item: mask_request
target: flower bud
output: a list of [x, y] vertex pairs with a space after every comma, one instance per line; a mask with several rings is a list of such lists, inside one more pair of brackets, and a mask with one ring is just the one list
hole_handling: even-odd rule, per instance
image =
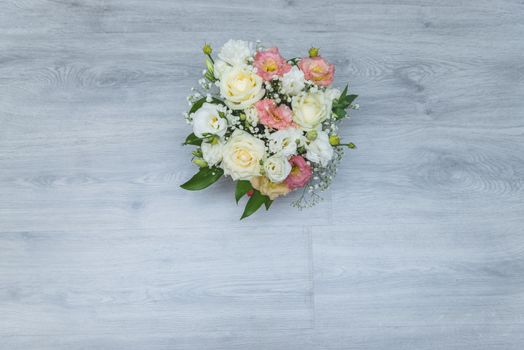
[[240, 120], [242, 121], [246, 120], [246, 114], [242, 113], [241, 113], [239, 117]]
[[319, 133], [315, 130], [311, 130], [306, 133], [306, 137], [309, 141], [313, 141], [317, 138], [318, 134]]
[[198, 149], [197, 149], [192, 152], [193, 156], [198, 157], [202, 157], [202, 152], [200, 148]]
[[319, 48], [311, 47], [309, 50], [309, 57], [317, 57], [319, 54]]
[[212, 49], [210, 45], [206, 43], [205, 43], [203, 47], [203, 50], [204, 54], [209, 55], [212, 53]]
[[214, 65], [210, 58], [208, 57], [207, 56], [206, 61], [207, 71], [211, 73], [212, 75], [214, 72]]
[[192, 160], [192, 162], [201, 168], [207, 167], [208, 165], [208, 163], [204, 160], [200, 158], [196, 158]]
[[330, 145], [335, 146], [339, 145], [340, 143], [340, 137], [338, 135], [334, 134], [329, 136], [329, 141]]

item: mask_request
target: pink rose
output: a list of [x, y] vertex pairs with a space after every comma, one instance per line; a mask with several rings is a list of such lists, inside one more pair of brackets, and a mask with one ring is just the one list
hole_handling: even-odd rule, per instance
[[329, 63], [319, 56], [315, 56], [317, 57], [305, 58], [301, 59], [298, 64], [299, 68], [304, 72], [305, 79], [310, 80], [317, 85], [322, 86], [329, 86], [333, 81], [335, 68], [333, 64], [329, 64]]
[[257, 74], [265, 80], [267, 81], [271, 80], [275, 76], [281, 76], [286, 73], [290, 71], [292, 66], [286, 62], [286, 61], [280, 54], [278, 48], [269, 48], [268, 50], [262, 51], [257, 52], [255, 56], [253, 65], [257, 68]]
[[283, 182], [292, 190], [298, 188], [304, 187], [309, 181], [312, 175], [312, 171], [311, 167], [302, 156], [297, 155], [290, 158], [289, 161], [292, 166], [291, 172], [288, 176]]
[[255, 105], [259, 118], [260, 122], [264, 125], [276, 129], [284, 129], [289, 127], [294, 126], [292, 122], [292, 111], [288, 106], [284, 105], [277, 106], [274, 100], [270, 99], [265, 99], [258, 101]]

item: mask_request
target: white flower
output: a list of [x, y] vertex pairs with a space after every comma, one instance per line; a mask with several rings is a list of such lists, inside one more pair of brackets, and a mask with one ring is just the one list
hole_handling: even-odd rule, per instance
[[243, 131], [236, 129], [223, 148], [223, 152], [222, 167], [225, 174], [231, 176], [235, 180], [249, 180], [251, 177], [260, 175], [261, 166], [260, 163], [263, 159], [265, 155], [265, 146], [263, 141]]
[[334, 100], [340, 97], [341, 93], [342, 92], [338, 89], [334, 88], [327, 88], [324, 93], [328, 104], [328, 111], [331, 111], [332, 107], [332, 104]]
[[259, 120], [258, 112], [257, 112], [256, 108], [252, 107], [245, 110], [246, 119], [249, 124], [258, 124]]
[[305, 80], [303, 72], [296, 66], [293, 66], [291, 70], [283, 75], [282, 79], [281, 92], [292, 96], [297, 95], [304, 89], [305, 85]]
[[196, 111], [193, 115], [193, 131], [196, 136], [200, 138], [206, 136], [203, 134], [211, 134], [220, 136], [224, 136], [227, 129], [227, 119], [221, 118], [218, 112], [217, 105], [208, 103], [204, 103], [201, 108]]
[[285, 156], [290, 156], [296, 153], [297, 149], [297, 146], [301, 145], [304, 141], [303, 135], [301, 131], [295, 128], [286, 128], [275, 132], [270, 134], [268, 138], [269, 142], [269, 150], [274, 153], [279, 153]]
[[341, 92], [339, 89], [335, 88], [327, 88], [324, 93], [325, 93], [325, 95], [331, 102], [336, 99], [340, 97], [341, 93]]
[[317, 131], [317, 138], [313, 141], [306, 145], [306, 158], [312, 162], [319, 163], [323, 166], [326, 166], [333, 156], [334, 152], [332, 147], [329, 142], [329, 137], [327, 133], [323, 131]]
[[291, 170], [291, 165], [287, 159], [287, 158], [280, 155], [275, 155], [270, 157], [264, 162], [264, 166], [265, 176], [274, 183], [279, 183], [285, 180], [289, 174]]
[[254, 51], [252, 43], [240, 40], [230, 40], [225, 43], [218, 53], [218, 57], [223, 61], [227, 63], [232, 66], [246, 64], [248, 60], [253, 54]]
[[292, 101], [293, 121], [305, 130], [310, 130], [318, 128], [323, 121], [328, 117], [329, 113], [330, 103], [323, 92], [319, 92], [313, 93], [309, 92], [293, 97]]
[[203, 159], [207, 162], [209, 166], [213, 166], [221, 162], [222, 158], [223, 146], [225, 145], [220, 141], [216, 143], [215, 144], [206, 142], [202, 142], [201, 147], [201, 148], [203, 155]]
[[265, 90], [262, 88], [263, 84], [262, 78], [255, 74], [253, 71], [246, 67], [237, 66], [229, 69], [224, 72], [220, 81], [220, 90], [221, 94], [225, 99], [226, 104], [232, 109], [244, 109], [252, 105], [264, 96]]
[[217, 79], [221, 79], [222, 76], [225, 71], [231, 68], [232, 67], [225, 62], [221, 60], [217, 59], [214, 64], [213, 68], [214, 72], [214, 75]]

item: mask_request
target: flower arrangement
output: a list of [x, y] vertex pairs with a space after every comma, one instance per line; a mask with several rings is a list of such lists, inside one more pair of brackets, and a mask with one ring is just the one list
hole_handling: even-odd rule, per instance
[[207, 43], [203, 48], [207, 66], [200, 81], [200, 89], [193, 89], [193, 94], [187, 98], [191, 108], [185, 115], [187, 123], [192, 125], [193, 131], [186, 139], [184, 144], [198, 146], [193, 152], [193, 162], [199, 167], [199, 171], [181, 187], [187, 190], [200, 190], [209, 186], [225, 175], [236, 181], [235, 195], [237, 203], [245, 195], [249, 196], [241, 219], [249, 216], [263, 206], [268, 209], [276, 198], [302, 188], [302, 195], [292, 204], [300, 209], [312, 205], [321, 199], [319, 193], [330, 186], [345, 147], [355, 149], [354, 143], [342, 143], [337, 133], [339, 122], [348, 117], [346, 109], [357, 109], [358, 105], [352, 103], [358, 95], [348, 95], [348, 85], [342, 91], [331, 87], [334, 78], [335, 66], [319, 55], [319, 48], [311, 48], [307, 57], [285, 59], [276, 47], [265, 48], [261, 45], [239, 40], [229, 40], [219, 51], [216, 58], [212, 58], [212, 49]]

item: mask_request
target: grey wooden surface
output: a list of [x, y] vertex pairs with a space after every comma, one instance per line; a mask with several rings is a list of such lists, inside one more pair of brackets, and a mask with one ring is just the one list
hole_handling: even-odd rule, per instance
[[[5, 0], [0, 3], [0, 349], [144, 349], [386, 349], [524, 349], [524, 1], [411, 1], [281, 1], [125, 0]], [[239, 223], [240, 208], [233, 203], [231, 183], [225, 182], [199, 193], [184, 192], [177, 186], [194, 172], [188, 151], [180, 142], [189, 129], [180, 114], [187, 109], [185, 98], [204, 67], [200, 47], [206, 40], [217, 47], [229, 38], [259, 39], [279, 46], [285, 55], [293, 56], [316, 44], [337, 67], [337, 83], [350, 81], [362, 107], [344, 127], [342, 133], [360, 147], [346, 156], [335, 184], [318, 207], [300, 212], [288, 206], [292, 198], [274, 204], [270, 214], [263, 213]]]

